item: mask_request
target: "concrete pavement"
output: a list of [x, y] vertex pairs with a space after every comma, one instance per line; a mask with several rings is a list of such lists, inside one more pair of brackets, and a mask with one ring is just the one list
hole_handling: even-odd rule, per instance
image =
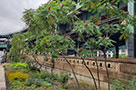
[[0, 64], [0, 90], [6, 90], [6, 85], [5, 74], [3, 66]]

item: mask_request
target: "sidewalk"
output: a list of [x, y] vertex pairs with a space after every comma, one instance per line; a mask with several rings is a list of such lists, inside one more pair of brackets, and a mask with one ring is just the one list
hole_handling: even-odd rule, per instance
[[0, 65], [0, 90], [6, 90], [6, 85], [5, 76], [4, 67], [3, 69], [2, 65]]

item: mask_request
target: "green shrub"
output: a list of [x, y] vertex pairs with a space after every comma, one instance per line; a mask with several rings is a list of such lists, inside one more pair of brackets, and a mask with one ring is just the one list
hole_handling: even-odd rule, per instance
[[40, 78], [40, 73], [38, 72], [34, 72], [36, 73], [32, 73], [30, 77], [33, 78]]
[[136, 90], [136, 79], [134, 79], [129, 83], [128, 88], [128, 90]]
[[50, 78], [54, 81], [58, 81], [59, 77], [57, 74], [51, 74], [51, 77]]
[[31, 78], [33, 77], [29, 78], [25, 84], [27, 86], [36, 85], [36, 87], [39, 87], [43, 85], [44, 80], [43, 80], [40, 78]]
[[42, 85], [46, 86], [47, 87], [51, 87], [53, 85], [50, 83], [45, 81], [41, 83], [43, 84]]
[[42, 72], [39, 74], [40, 78], [45, 80], [48, 81], [57, 81], [59, 77], [59, 76], [55, 74], [51, 74], [43, 71], [44, 72]]
[[59, 77], [59, 81], [64, 84], [65, 83], [67, 83], [69, 79], [69, 76], [67, 74], [63, 74], [63, 72]]
[[14, 63], [16, 64], [12, 64], [11, 67], [13, 68], [26, 69], [28, 68], [28, 64], [24, 63]]
[[49, 77], [50, 77], [50, 74], [43, 71], [40, 73], [40, 75], [41, 79], [45, 79], [44, 80]]
[[27, 86], [23, 85], [26, 83], [25, 82], [21, 82], [17, 80], [13, 81], [15, 82], [10, 83], [10, 85], [9, 90], [35, 90], [36, 89], [36, 85]]
[[4, 65], [4, 68], [7, 69], [11, 68], [11, 67], [10, 63], [9, 65]]
[[113, 90], [136, 90], [136, 79], [132, 79], [131, 81], [127, 82], [118, 80], [117, 78], [113, 83]]
[[10, 83], [10, 85], [9, 90], [18, 90], [19, 88], [23, 88], [22, 87], [24, 83], [25, 82], [20, 82], [19, 80], [15, 80], [15, 81]]
[[44, 57], [44, 61], [48, 62], [47, 61], [50, 59], [48, 57]]
[[58, 81], [62, 83], [66, 83], [68, 81], [69, 77], [67, 74], [63, 74], [63, 73], [59, 75], [61, 76], [59, 76], [56, 74], [47, 73], [43, 71], [44, 72], [39, 73], [40, 78], [45, 80], [46, 81], [52, 82], [53, 81]]
[[113, 84], [114, 86], [113, 85], [114, 90], [124, 90], [125, 85], [119, 80], [117, 80], [119, 79], [115, 80]]
[[123, 55], [119, 55], [119, 58], [127, 58], [129, 56], [125, 55], [121, 54]]
[[28, 64], [24, 63], [13, 63], [11, 64], [3, 66], [5, 67], [5, 69], [11, 68], [18, 69], [28, 69]]
[[37, 67], [35, 66], [29, 66], [29, 71], [33, 72], [37, 72]]

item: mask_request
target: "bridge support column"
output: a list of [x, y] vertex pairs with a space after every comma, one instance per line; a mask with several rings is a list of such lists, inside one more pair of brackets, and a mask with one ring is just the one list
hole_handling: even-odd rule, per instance
[[[132, 38], [129, 40], [127, 42], [128, 53], [128, 57], [132, 57], [132, 58], [136, 57], [136, 37], [135, 39], [136, 33], [136, 28], [132, 26], [129, 26], [130, 29], [132, 34]], [[128, 8], [129, 14], [133, 16], [136, 11], [136, 0], [132, 1], [134, 2], [130, 1], [128, 4]]]

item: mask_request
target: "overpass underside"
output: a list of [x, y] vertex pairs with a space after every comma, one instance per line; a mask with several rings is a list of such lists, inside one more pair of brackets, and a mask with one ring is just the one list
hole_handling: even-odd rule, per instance
[[0, 51], [3, 51], [5, 49], [6, 50], [8, 46], [6, 43], [0, 43]]
[[0, 51], [3, 51], [7, 49], [4, 47], [0, 47]]

